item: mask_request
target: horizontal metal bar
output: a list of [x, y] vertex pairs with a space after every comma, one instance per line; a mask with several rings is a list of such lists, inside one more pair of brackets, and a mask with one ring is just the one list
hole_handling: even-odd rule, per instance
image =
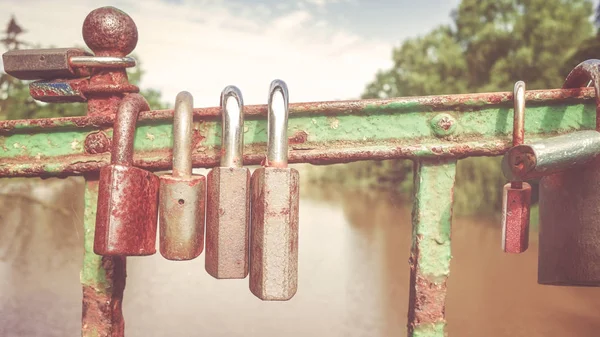
[[[403, 158], [463, 158], [471, 156], [491, 156], [503, 154], [511, 145], [513, 113], [512, 92], [398, 98], [394, 99], [318, 102], [290, 104], [288, 133], [291, 163], [330, 164], [363, 160]], [[52, 176], [75, 175], [98, 170], [110, 161], [110, 141], [114, 116], [100, 116], [4, 121], [0, 121], [0, 176]], [[528, 91], [526, 95], [525, 130], [525, 142], [578, 130], [595, 129], [595, 96], [592, 88]], [[171, 164], [172, 130], [173, 110], [159, 110], [142, 113], [136, 130], [134, 164], [153, 171], [169, 169]], [[220, 107], [194, 109], [193, 167], [213, 167], [219, 165], [221, 130]], [[266, 152], [266, 105], [245, 106], [244, 141], [244, 165], [260, 164]]]

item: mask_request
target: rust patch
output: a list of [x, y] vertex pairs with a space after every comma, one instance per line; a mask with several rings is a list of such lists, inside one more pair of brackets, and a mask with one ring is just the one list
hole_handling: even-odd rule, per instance
[[135, 167], [118, 165], [111, 165], [103, 168], [100, 172], [100, 178], [98, 192], [98, 202], [94, 246], [94, 252], [99, 255], [108, 256], [140, 256], [151, 255], [155, 253], [158, 210], [159, 178], [152, 173]]
[[408, 324], [409, 336], [420, 325], [436, 323], [445, 323], [445, 304], [447, 287], [446, 280], [434, 282], [421, 274], [417, 265], [418, 248], [412, 247], [417, 252], [412, 252], [409, 260], [410, 268], [410, 282], [409, 301]]
[[102, 130], [98, 132], [94, 132], [87, 135], [85, 141], [84, 145], [85, 147], [85, 151], [90, 154], [94, 154], [103, 153], [110, 151], [111, 141], [108, 137]]
[[448, 130], [454, 125], [454, 121], [452, 119], [448, 118], [442, 118], [438, 123], [439, 127], [442, 129], [447, 131]]
[[305, 131], [302, 130], [295, 132], [293, 136], [288, 139], [289, 144], [301, 144], [307, 141], [308, 139], [308, 133]]
[[192, 149], [195, 149], [206, 137], [202, 135], [201, 131], [197, 129], [192, 129]]
[[92, 285], [84, 285], [83, 290], [82, 313], [82, 336], [113, 337], [119, 337], [124, 336], [124, 321], [122, 313], [122, 302], [126, 279], [126, 259], [123, 257], [102, 257], [102, 267], [106, 274], [106, 289], [100, 289]]
[[111, 56], [122, 57], [131, 53], [137, 45], [138, 39], [138, 33], [136, 25], [130, 16], [116, 8], [107, 6], [96, 9], [88, 14], [84, 21], [82, 31], [84, 40], [88, 47], [98, 56]]
[[137, 86], [129, 84], [122, 84], [102, 84], [88, 85], [80, 90], [86, 95], [88, 95], [92, 93], [101, 94], [126, 93], [138, 93], [139, 89]]
[[531, 186], [525, 182], [518, 182], [522, 185], [520, 187], [514, 186], [514, 183], [509, 183], [504, 186], [503, 191], [503, 208], [502, 217], [503, 233], [502, 240], [503, 250], [508, 253], [521, 253], [526, 251], [528, 247], [529, 237], [530, 206], [531, 192]]

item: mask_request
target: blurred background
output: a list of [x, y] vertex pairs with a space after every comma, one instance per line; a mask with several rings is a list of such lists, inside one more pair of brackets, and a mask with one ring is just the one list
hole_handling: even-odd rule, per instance
[[[379, 1], [351, 0], [253, 1], [117, 0], [112, 2], [68, 1], [0, 0], [1, 51], [39, 47], [85, 47], [80, 31], [85, 16], [96, 7], [111, 5], [126, 11], [138, 25], [139, 41], [134, 53], [139, 65], [130, 71], [130, 80], [139, 85], [153, 109], [169, 108], [181, 89], [193, 93], [196, 107], [217, 106], [221, 89], [232, 83], [241, 88], [246, 104], [265, 104], [270, 80], [280, 78], [288, 83], [292, 102], [501, 91], [511, 91], [515, 81], [524, 79], [528, 89], [559, 88], [568, 72], [579, 62], [600, 56], [600, 8], [595, 0], [525, 0]], [[124, 305], [127, 336], [205, 335], [216, 336], [404, 336], [408, 301], [408, 261], [411, 237], [412, 162], [403, 160], [371, 161], [321, 167], [298, 165], [301, 175], [299, 291], [292, 301], [281, 303], [262, 303], [249, 292], [247, 280], [216, 281], [204, 271], [204, 258], [178, 263], [168, 262], [159, 255], [128, 259], [128, 274]], [[520, 256], [501, 253], [500, 216], [502, 177], [498, 158], [473, 158], [459, 161], [452, 233], [453, 258], [448, 286], [447, 320], [450, 336], [597, 336], [600, 329], [600, 289], [537, 286], [537, 213], [533, 207], [530, 249]], [[0, 336], [79, 336], [82, 297], [79, 276], [82, 260], [83, 179], [79, 177], [64, 179], [0, 179]], [[27, 85], [0, 71], [0, 119], [38, 118], [85, 115], [85, 104], [41, 104], [30, 99]]]

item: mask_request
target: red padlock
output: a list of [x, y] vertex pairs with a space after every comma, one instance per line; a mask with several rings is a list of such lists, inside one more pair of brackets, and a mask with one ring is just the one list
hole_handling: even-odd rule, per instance
[[[530, 207], [531, 195], [531, 186], [526, 182], [514, 180], [505, 185], [503, 190], [502, 237], [502, 247], [505, 253], [521, 253], [527, 250], [528, 246], [529, 236]], [[525, 100], [525, 83], [519, 80], [514, 87], [514, 113], [513, 136], [513, 146], [517, 146], [522, 144], [524, 139], [524, 122]], [[515, 162], [514, 165], [519, 165], [519, 162]]]
[[98, 201], [94, 247], [94, 252], [99, 255], [142, 256], [155, 254], [158, 208], [159, 178], [151, 172], [132, 166], [133, 160], [133, 147], [136, 122], [140, 112], [149, 110], [148, 102], [139, 94], [127, 94], [120, 104], [113, 130], [113, 145], [111, 153], [111, 164], [100, 170]]

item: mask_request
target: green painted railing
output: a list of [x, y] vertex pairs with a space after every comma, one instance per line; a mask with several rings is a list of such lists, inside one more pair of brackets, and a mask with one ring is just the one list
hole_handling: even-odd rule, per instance
[[[444, 336], [446, 283], [450, 271], [452, 202], [457, 160], [473, 156], [493, 156], [502, 154], [511, 146], [513, 115], [512, 93], [495, 93], [401, 98], [397, 99], [323, 102], [291, 104], [288, 134], [290, 147], [289, 156], [291, 163], [329, 164], [365, 160], [408, 158], [416, 161], [413, 218], [413, 242], [410, 259], [411, 281], [408, 331], [411, 336]], [[125, 277], [125, 259], [95, 256], [92, 249], [97, 199], [97, 171], [108, 163], [113, 116], [0, 121], [0, 177], [86, 175], [85, 212], [85, 253], [81, 279], [84, 297], [82, 331], [83, 336], [122, 336], [124, 323], [121, 308]], [[533, 140], [584, 129], [595, 129], [595, 96], [592, 88], [586, 89], [529, 91], [526, 95], [527, 106], [525, 116], [526, 140]], [[135, 165], [155, 171], [169, 169], [171, 162], [172, 130], [172, 110], [144, 112], [139, 120], [135, 140]], [[220, 137], [220, 108], [195, 109], [193, 167], [212, 167], [218, 164]], [[264, 157], [266, 146], [266, 106], [247, 106], [244, 132], [246, 165], [259, 164]]]
[[[318, 102], [290, 104], [290, 112], [288, 133], [290, 146], [289, 163], [329, 164], [362, 160], [404, 158], [457, 158], [500, 155], [511, 146], [513, 111], [512, 93], [497, 93], [416, 97], [381, 100]], [[28, 120], [0, 121], [0, 175], [5, 176], [48, 176], [94, 172], [109, 162], [108, 142], [112, 135], [113, 116], [99, 116]], [[527, 92], [526, 137], [530, 140], [583, 129], [594, 129], [595, 113], [593, 89], [545, 90]], [[135, 165], [154, 170], [168, 170], [171, 163], [172, 131], [172, 110], [143, 112], [139, 120], [135, 140]], [[195, 167], [213, 167], [218, 163], [220, 136], [220, 109], [215, 107], [195, 109], [193, 162]], [[246, 119], [244, 130], [244, 161], [247, 165], [260, 163], [266, 150], [266, 106], [245, 106]]]

